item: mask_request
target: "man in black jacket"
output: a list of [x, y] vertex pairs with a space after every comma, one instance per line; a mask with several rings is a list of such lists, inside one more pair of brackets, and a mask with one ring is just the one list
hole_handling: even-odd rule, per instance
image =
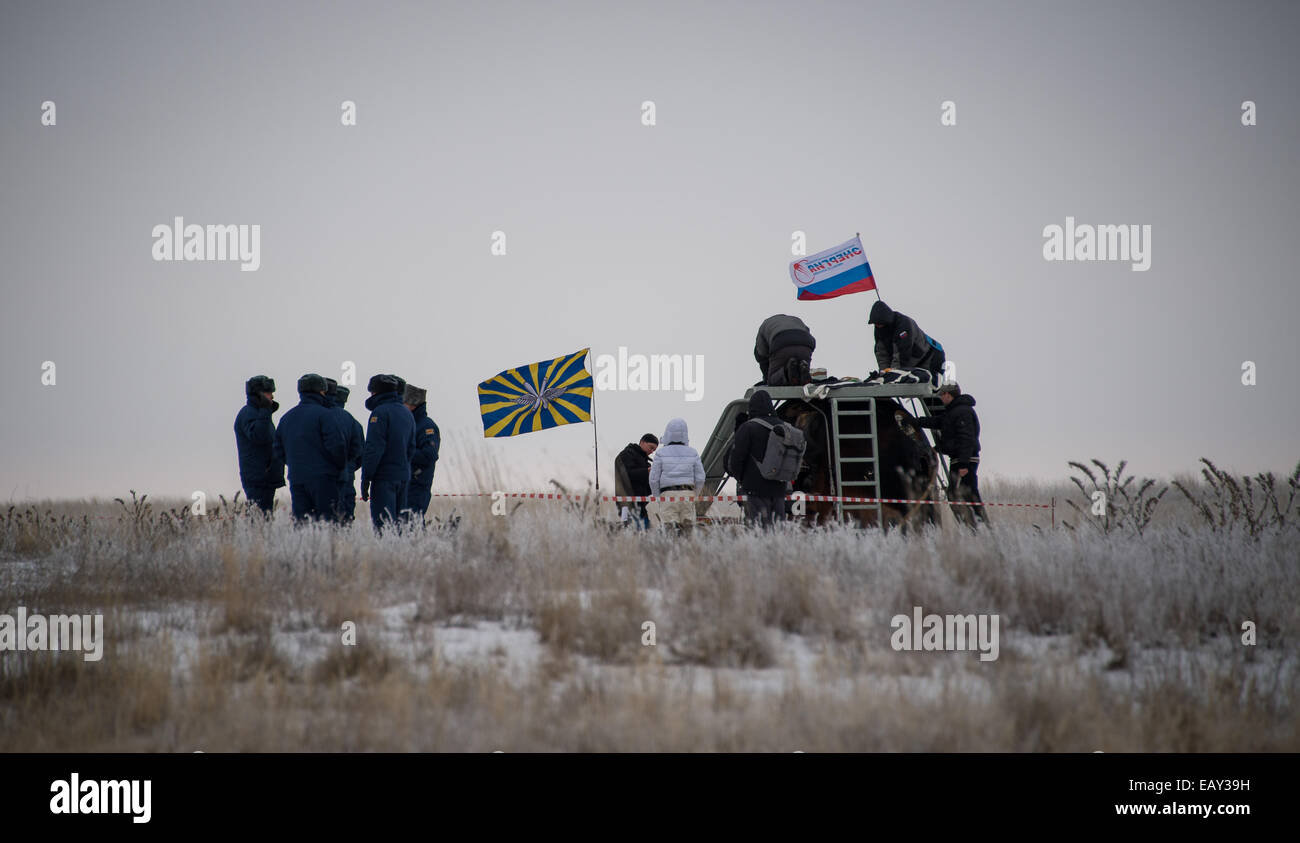
[[934, 376], [934, 383], [940, 382], [946, 356], [941, 344], [924, 333], [914, 319], [891, 309], [881, 300], [873, 304], [868, 320], [874, 327], [874, 352], [880, 372], [892, 369], [923, 368], [929, 370]]
[[[651, 464], [650, 455], [658, 448], [659, 440], [653, 433], [647, 433], [641, 438], [639, 443], [630, 443], [620, 452], [615, 461], [615, 495], [620, 496], [650, 496], [652, 492], [649, 480]], [[637, 512], [636, 518], [639, 525], [644, 529], [648, 529], [650, 523], [647, 510], [647, 503], [643, 501], [634, 504], [632, 508]]]
[[762, 476], [759, 467], [766, 452], [771, 431], [759, 421], [775, 424], [782, 423], [776, 415], [769, 392], [759, 389], [752, 394], [749, 401], [748, 420], [737, 429], [727, 467], [729, 473], [736, 479], [745, 497], [744, 508], [746, 521], [752, 525], [766, 527], [784, 517], [784, 500], [788, 484], [782, 481], [770, 480]]
[[810, 361], [817, 342], [806, 325], [799, 317], [777, 313], [762, 322], [757, 333], [754, 355], [762, 373], [763, 383], [775, 386], [799, 386], [809, 383]]
[[246, 405], [238, 412], [234, 427], [236, 436], [241, 484], [246, 498], [257, 505], [263, 513], [269, 514], [273, 506], [275, 489], [284, 486], [284, 462], [273, 457], [273, 446], [275, 431], [272, 414], [280, 408], [274, 400], [275, 381], [264, 375], [251, 377], [246, 383]]
[[[977, 477], [980, 447], [980, 424], [974, 408], [976, 403], [972, 396], [963, 394], [956, 383], [942, 385], [937, 392], [946, 410], [937, 416], [917, 419], [918, 426], [940, 431], [939, 450], [950, 457], [949, 500], [981, 503]], [[958, 516], [969, 525], [974, 526], [976, 518], [987, 524], [987, 515], [983, 506], [962, 506], [956, 508]]]

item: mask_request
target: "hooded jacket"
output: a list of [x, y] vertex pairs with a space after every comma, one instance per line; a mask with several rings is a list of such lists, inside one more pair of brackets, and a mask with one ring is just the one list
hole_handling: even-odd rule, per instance
[[309, 392], [300, 394], [300, 403], [285, 413], [276, 429], [273, 447], [274, 458], [283, 460], [287, 464], [290, 483], [302, 483], [338, 479], [347, 462], [347, 447], [342, 428], [334, 411], [323, 395]]
[[874, 337], [875, 341], [874, 352], [879, 369], [921, 367], [933, 348], [942, 347], [927, 336], [913, 319], [888, 307], [882, 300], [873, 304], [868, 320], [875, 326]]
[[686, 485], [698, 490], [707, 478], [697, 450], [689, 446], [687, 423], [682, 418], [673, 418], [667, 425], [649, 472], [649, 482], [652, 494], [658, 496], [665, 487]]
[[974, 409], [976, 402], [972, 395], [962, 394], [957, 396], [949, 403], [944, 411], [933, 417], [917, 419], [918, 426], [925, 428], [936, 429], [940, 432], [939, 450], [950, 457], [952, 468], [968, 468], [978, 460], [980, 449], [979, 439], [980, 427], [978, 417]]
[[617, 456], [615, 462], [615, 495], [644, 496], [653, 494], [648, 477], [653, 463], [638, 443], [629, 443]]
[[364, 430], [352, 414], [345, 408], [345, 404], [336, 397], [333, 402], [333, 407], [337, 415], [338, 420], [343, 429], [347, 453], [347, 462], [344, 469], [340, 475], [340, 481], [350, 486], [354, 481], [356, 472], [360, 467], [364, 443]]
[[778, 314], [767, 318], [761, 324], [758, 330], [754, 352], [754, 356], [766, 377], [770, 357], [779, 349], [790, 346], [803, 346], [815, 351], [816, 342], [807, 325], [799, 317], [782, 314]]
[[415, 424], [415, 451], [411, 460], [412, 474], [412, 485], [429, 490], [432, 484], [440, 449], [440, 429], [427, 414], [427, 403], [421, 403], [411, 411]]
[[759, 470], [759, 465], [766, 451], [771, 432], [765, 427], [755, 422], [760, 419], [773, 424], [781, 421], [775, 414], [774, 407], [769, 394], [764, 390], [758, 390], [749, 398], [749, 419], [737, 429], [727, 467], [729, 473], [736, 478], [744, 493], [767, 498], [784, 496], [787, 484], [783, 481], [771, 480], [763, 477]]
[[248, 394], [246, 404], [237, 414], [234, 427], [236, 437], [240, 478], [243, 485], [250, 487], [262, 486], [281, 487], [285, 486], [283, 461], [275, 459], [274, 450], [275, 426], [271, 416], [279, 404], [268, 403], [259, 395]]
[[411, 477], [411, 461], [415, 452], [415, 422], [412, 413], [401, 403], [400, 396], [395, 392], [386, 392], [370, 396], [365, 403], [366, 408], [371, 411], [364, 444], [362, 462], [362, 486], [375, 481], [409, 481]]

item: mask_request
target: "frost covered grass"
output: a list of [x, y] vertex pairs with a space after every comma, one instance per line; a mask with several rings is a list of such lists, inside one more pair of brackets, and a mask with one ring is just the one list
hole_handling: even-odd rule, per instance
[[[1259, 534], [1208, 529], [1174, 508], [1158, 514], [1142, 536], [1048, 527], [1038, 511], [994, 513], [995, 528], [974, 533], [952, 525], [910, 535], [848, 529], [790, 530], [768, 536], [717, 525], [684, 538], [614, 529], [593, 511], [539, 500], [494, 518], [487, 502], [437, 503], [431, 513], [446, 525], [455, 505], [460, 525], [376, 538], [365, 522], [349, 528], [293, 528], [285, 519], [166, 516], [166, 505], [135, 516], [113, 503], [43, 504], [0, 524], [0, 611], [105, 613], [104, 659], [91, 664], [75, 653], [0, 652], [0, 751], [623, 750], [1243, 751], [1300, 749], [1297, 656], [1300, 633], [1300, 562], [1293, 528]], [[902, 652], [892, 649], [890, 618], [917, 607], [937, 613], [1000, 615], [1001, 657], [984, 663], [972, 652]], [[992, 483], [987, 498], [1039, 500], [1043, 489], [1017, 491]], [[1241, 643], [1245, 621], [1255, 624], [1257, 645]], [[341, 643], [347, 622], [356, 624], [356, 646]], [[654, 623], [655, 645], [644, 644], [645, 622]]]

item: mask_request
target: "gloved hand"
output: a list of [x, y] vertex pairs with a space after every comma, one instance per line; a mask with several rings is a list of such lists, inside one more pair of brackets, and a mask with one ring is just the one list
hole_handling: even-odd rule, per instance
[[361, 484], [361, 500], [367, 503], [370, 499], [370, 481], [363, 481]]

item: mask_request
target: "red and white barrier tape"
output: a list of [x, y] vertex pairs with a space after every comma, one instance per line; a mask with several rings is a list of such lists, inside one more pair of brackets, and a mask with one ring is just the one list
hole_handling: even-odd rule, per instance
[[[743, 495], [702, 496], [649, 496], [595, 495], [517, 492], [500, 492], [501, 497], [512, 498], [582, 502], [596, 500], [603, 502], [743, 502], [747, 497]], [[919, 504], [983, 507], [1007, 507], [1055, 509], [1055, 504], [951, 501], [897, 499], [820, 495], [785, 495], [785, 500], [802, 500], [812, 502]], [[493, 497], [497, 492], [480, 492], [476, 493], [434, 493], [431, 497], [446, 498]], [[131, 515], [105, 516], [82, 516], [99, 520], [117, 520]], [[230, 519], [238, 516], [216, 516], [214, 520]], [[200, 519], [205, 516], [193, 516]]]
[[[595, 495], [515, 492], [500, 492], [500, 497], [529, 499], [562, 500], [577, 502], [596, 500], [604, 502], [683, 502], [687, 501], [738, 502], [745, 500], [745, 495], [708, 496], [651, 496]], [[785, 499], [824, 502], [917, 504], [944, 504], [971, 506], [1000, 506], [1051, 509], [1053, 504], [978, 502], [896, 499], [820, 495], [786, 495]], [[473, 493], [435, 493], [431, 497], [492, 497], [499, 493], [491, 492]]]

